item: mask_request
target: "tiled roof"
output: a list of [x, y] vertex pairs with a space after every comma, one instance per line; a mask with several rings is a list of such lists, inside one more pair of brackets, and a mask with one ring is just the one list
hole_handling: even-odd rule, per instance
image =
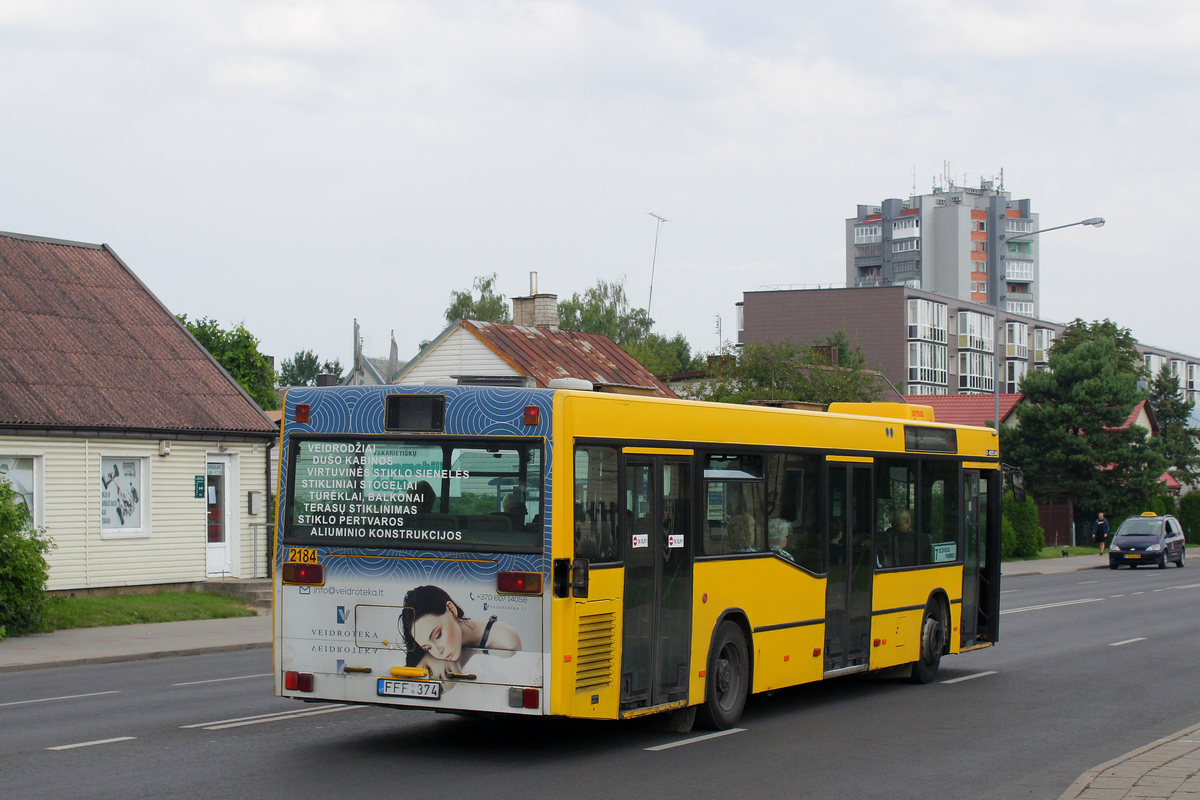
[[[930, 406], [934, 408], [936, 422], [982, 426], [988, 426], [995, 421], [995, 394], [949, 394], [945, 395], [904, 395], [905, 402]], [[1001, 394], [999, 408], [1001, 421], [1007, 420], [1017, 405], [1023, 398], [1023, 394]]]
[[16, 426], [267, 433], [275, 430], [269, 420], [107, 245], [95, 245], [0, 233], [0, 425]]
[[603, 335], [567, 331], [549, 327], [520, 326], [510, 324], [463, 320], [462, 324], [521, 374], [533, 377], [539, 386], [545, 387], [549, 380], [568, 377], [583, 379], [598, 385], [644, 388], [656, 396], [677, 397], [675, 393], [608, 337]]

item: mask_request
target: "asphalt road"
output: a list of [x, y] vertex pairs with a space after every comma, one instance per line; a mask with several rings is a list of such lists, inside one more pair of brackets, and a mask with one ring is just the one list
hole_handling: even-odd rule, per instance
[[168, 798], [219, 797], [294, 798], [466, 797], [703, 798], [1056, 798], [1082, 771], [1200, 721], [1200, 694], [1192, 690], [1200, 655], [1200, 570], [1170, 568], [1090, 572], [1005, 578], [1001, 646], [943, 660], [940, 681], [923, 687], [884, 678], [853, 677], [752, 698], [738, 731], [712, 738], [656, 730], [650, 723], [593, 723], [565, 720], [483, 720], [363, 707], [307, 705], [272, 697], [269, 652], [258, 651], [0, 674], [0, 793], [6, 798]]

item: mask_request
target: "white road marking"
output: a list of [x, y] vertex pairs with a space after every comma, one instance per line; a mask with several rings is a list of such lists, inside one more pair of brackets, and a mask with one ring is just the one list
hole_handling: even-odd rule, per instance
[[734, 728], [703, 735], [684, 740], [647, 748], [644, 750], [651, 751], [661, 751], [671, 749], [677, 747], [696, 743], [720, 737], [745, 731], [747, 729], [739, 728]]
[[1192, 584], [1188, 585], [1184, 585], [1168, 587], [1168, 588], [1173, 589], [1183, 589], [1200, 588], [1200, 584]]
[[1131, 639], [1110, 643], [1109, 647], [1110, 646], [1120, 646], [1124, 645], [1138, 642], [1147, 640], [1145, 636]]
[[970, 680], [986, 676], [997, 674], [997, 671], [986, 671], [957, 678], [941, 681], [942, 684], [952, 684]]
[[226, 728], [280, 721], [295, 718], [355, 709], [365, 707], [354, 705], [337, 704], [324, 706], [308, 710], [304, 709], [245, 717], [206, 722], [180, 726], [182, 729], [201, 728], [208, 730], [218, 730]]
[[1097, 580], [1091, 580], [1089, 581], [1085, 581], [1081, 582], [1080, 581], [1078, 585], [1084, 585], [1098, 583], [1100, 582]]
[[1123, 594], [1117, 594], [1119, 595], [1113, 595], [1109, 597], [1111, 598], [1120, 598], [1126, 596]]
[[1087, 598], [1083, 599], [1046, 604], [1012, 609], [1002, 610], [1000, 615], [1022, 612], [1032, 610], [1039, 610], [1100, 601], [1104, 598]]
[[45, 749], [52, 750], [58, 751], [105, 744], [133, 740], [138, 737], [126, 736], [80, 743], [50, 747]]
[[212, 683], [257, 678], [272, 677], [272, 673], [259, 674], [222, 678], [172, 684], [174, 687], [187, 686]]
[[1003, 594], [1008, 593], [1013, 593], [1021, 591], [1022, 590], [1017, 590], [1013, 589], [1011, 590], [1003, 590], [999, 593]]
[[70, 699], [74, 699], [104, 695], [119, 693], [119, 690], [108, 691], [66, 696], [62, 696], [10, 702], [0, 703], [0, 707], [20, 705]]
[[1137, 595], [1141, 595], [1147, 593], [1144, 591], [1140, 591], [1136, 592], [1131, 593], [1136, 596]]

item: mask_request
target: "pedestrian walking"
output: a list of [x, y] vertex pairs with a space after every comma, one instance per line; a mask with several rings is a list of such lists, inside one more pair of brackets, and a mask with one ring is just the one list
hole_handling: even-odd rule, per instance
[[1107, 541], [1107, 537], [1109, 532], [1109, 524], [1105, 517], [1104, 513], [1100, 512], [1096, 520], [1093, 525], [1092, 534], [1093, 539], [1098, 544], [1101, 556], [1105, 555]]

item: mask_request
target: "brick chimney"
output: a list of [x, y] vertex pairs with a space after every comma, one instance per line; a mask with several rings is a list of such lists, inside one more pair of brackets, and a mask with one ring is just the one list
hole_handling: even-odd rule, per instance
[[515, 325], [557, 328], [559, 323], [557, 308], [557, 294], [539, 294], [537, 290], [537, 272], [530, 272], [530, 296], [513, 298], [513, 321]]

